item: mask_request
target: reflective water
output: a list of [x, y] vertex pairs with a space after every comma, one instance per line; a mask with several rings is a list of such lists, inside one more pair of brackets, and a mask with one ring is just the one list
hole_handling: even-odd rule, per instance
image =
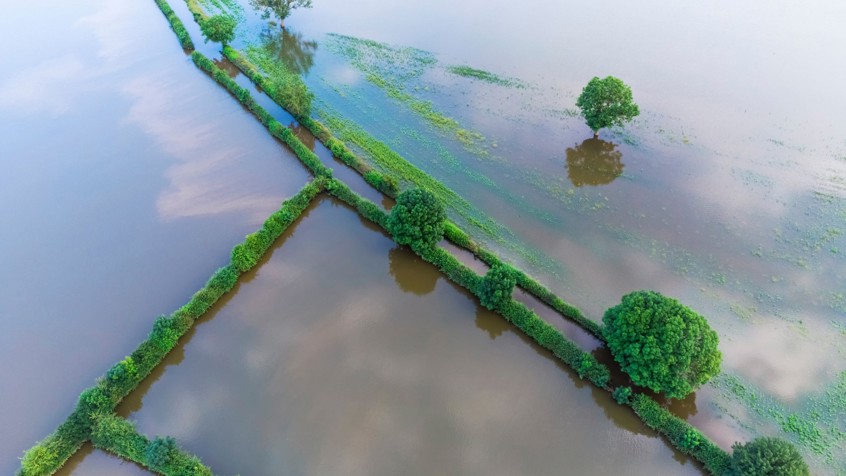
[[[0, 84], [0, 264], [0, 474], [13, 474], [24, 451], [59, 425], [71, 411], [80, 392], [145, 338], [155, 317], [181, 306], [215, 269], [228, 261], [230, 249], [309, 179], [305, 169], [224, 92], [196, 70], [182, 52], [154, 2], [87, 1], [66, 3], [40, 1], [5, 3], [0, 26], [8, 35], [26, 39], [5, 50]], [[91, 456], [81, 468], [92, 467]], [[74, 474], [94, 474], [85, 468]]]
[[239, 285], [235, 295], [217, 307], [209, 318], [203, 319], [155, 376], [119, 410], [137, 423], [142, 433], [173, 435], [220, 474], [559, 474], [564, 467], [571, 474], [700, 474], [700, 470], [668, 447], [630, 413], [612, 402], [608, 394], [586, 385], [542, 350], [528, 342], [500, 317], [479, 307], [476, 300], [380, 232], [366, 225], [352, 210], [324, 198], [285, 234], [266, 261]]
[[[515, 6], [506, 2], [325, 1], [313, 9], [295, 12], [287, 25], [302, 42], [317, 41], [306, 82], [324, 102], [324, 116], [338, 115], [352, 120], [515, 232], [524, 245], [540, 254], [536, 260], [488, 238], [489, 245], [597, 319], [625, 293], [638, 289], [654, 289], [678, 298], [706, 316], [720, 334], [725, 370], [830, 434], [846, 431], [841, 420], [814, 419], [812, 402], [833, 391], [846, 367], [844, 340], [846, 257], [846, 95], [837, 93], [846, 74], [846, 56], [828, 53], [846, 50], [846, 30], [838, 26], [846, 16], [846, 4], [832, 0], [776, 5], [765, 1], [695, 4], [653, 1], [586, 4], [537, 0]], [[798, 433], [782, 432], [766, 408], [756, 413], [725, 389], [709, 387], [700, 395], [696, 422], [727, 449], [731, 440], [775, 433], [800, 443]], [[591, 76], [617, 75], [631, 85], [643, 114], [624, 130], [603, 131], [597, 140], [576, 114], [575, 99]], [[436, 111], [485, 137], [469, 147], [458, 137], [437, 127], [413, 100], [430, 101]], [[520, 80], [525, 87], [505, 87], [451, 75], [446, 66], [464, 64]], [[338, 33], [389, 44], [389, 50], [371, 45], [354, 51], [324, 33]], [[846, 469], [843, 441], [835, 438], [825, 442], [837, 461], [822, 472]], [[245, 38], [265, 30], [265, 24], [248, 19]], [[389, 82], [394, 91], [368, 79], [368, 74]]]

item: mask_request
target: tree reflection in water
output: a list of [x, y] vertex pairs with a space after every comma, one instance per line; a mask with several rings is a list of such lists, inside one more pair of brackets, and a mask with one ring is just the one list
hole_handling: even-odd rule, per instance
[[609, 184], [622, 174], [624, 167], [622, 160], [622, 153], [616, 149], [617, 145], [597, 138], [590, 138], [573, 148], [568, 148], [566, 152], [568, 176], [575, 187], [582, 187], [586, 185], [596, 186]]
[[260, 37], [263, 47], [269, 52], [278, 58], [290, 71], [299, 75], [303, 75], [307, 74], [313, 65], [313, 57], [319, 44], [314, 40], [308, 41], [304, 41], [300, 33], [289, 31], [288, 29], [266, 28], [261, 32]]

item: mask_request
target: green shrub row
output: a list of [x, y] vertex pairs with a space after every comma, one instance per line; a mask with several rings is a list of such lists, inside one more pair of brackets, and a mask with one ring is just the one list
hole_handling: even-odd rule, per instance
[[324, 165], [316, 154], [302, 143], [291, 130], [277, 121], [262, 107], [253, 99], [249, 91], [239, 85], [222, 70], [215, 65], [212, 61], [197, 51], [194, 51], [191, 56], [194, 63], [230, 92], [239, 102], [256, 116], [265, 125], [272, 135], [283, 142], [291, 148], [303, 164], [317, 176], [331, 177], [333, 171]]
[[166, 476], [212, 476], [211, 470], [196, 457], [187, 453], [177, 445], [173, 438], [157, 438], [150, 440], [144, 435], [139, 434], [133, 423], [125, 419], [112, 414], [100, 415], [94, 423], [91, 434], [91, 441], [96, 447], [136, 463], [144, 467]]
[[327, 190], [330, 194], [354, 208], [365, 218], [372, 222], [377, 224], [385, 229], [388, 216], [381, 208], [372, 202], [362, 197], [353, 191], [344, 183], [337, 179], [330, 179], [327, 184]]
[[418, 248], [414, 251], [426, 261], [436, 266], [448, 279], [465, 288], [475, 295], [478, 295], [483, 278], [462, 263], [450, 253], [442, 248], [436, 247]]
[[182, 47], [182, 49], [192, 51], [194, 50], [194, 43], [191, 39], [191, 36], [185, 28], [185, 24], [179, 18], [170, 7], [166, 0], [155, 0], [157, 4], [170, 25], [171, 30], [176, 34], [176, 38], [179, 39], [179, 43]]
[[194, 50], [194, 45], [187, 30], [182, 22], [169, 5], [166, 0], [154, 0], [168, 21], [172, 29], [176, 35], [183, 49], [188, 50]]
[[[554, 309], [563, 316], [577, 323], [584, 329], [603, 341], [602, 325], [584, 316], [578, 308], [566, 302], [532, 278], [520, 270], [513, 268], [517, 281], [517, 285]], [[452, 222], [446, 222], [444, 233], [446, 238], [456, 245], [466, 249], [471, 252], [491, 267], [503, 265], [502, 261], [495, 255], [484, 249], [468, 235]]]
[[731, 459], [729, 454], [720, 448], [698, 430], [660, 405], [653, 399], [643, 394], [636, 394], [631, 401], [631, 406], [637, 415], [651, 428], [664, 435], [672, 445], [685, 454], [689, 454], [702, 463], [709, 472], [715, 475], [724, 475], [730, 469]]
[[298, 122], [308, 130], [331, 151], [334, 156], [361, 174], [368, 183], [381, 192], [391, 197], [396, 197], [399, 192], [399, 186], [395, 178], [375, 170], [357, 156], [341, 141], [333, 137], [326, 127], [309, 117], [294, 114], [285, 98], [273, 93], [277, 90], [259, 70], [246, 58], [233, 48], [226, 45], [223, 49], [224, 56], [255, 84], [264, 90], [272, 100], [292, 114]]
[[[18, 474], [24, 476], [49, 475], [56, 471], [91, 437], [92, 425], [97, 418], [113, 413], [116, 406], [126, 395], [137, 387], [175, 346], [178, 340], [192, 326], [194, 321], [207, 312], [215, 302], [235, 286], [244, 266], [240, 256], [248, 252], [257, 262], [261, 256], [253, 246], [249, 235], [244, 242], [234, 247], [232, 263], [217, 270], [202, 289], [193, 295], [189, 302], [169, 316], [158, 316], [146, 340], [139, 345], [133, 353], [114, 365], [95, 385], [82, 392], [75, 409], [58, 429], [25, 453]], [[325, 188], [324, 180], [319, 179], [309, 183], [293, 197], [282, 204], [281, 208], [266, 221], [259, 233], [274, 240], [298, 217], [316, 195]], [[268, 249], [269, 244], [262, 249], [261, 254]]]
[[184, 0], [189, 10], [192, 14], [193, 18], [199, 26], [207, 17], [206, 13], [202, 9], [197, 0]]
[[261, 229], [246, 236], [245, 241], [235, 246], [231, 254], [231, 262], [233, 267], [242, 273], [248, 271], [254, 267], [275, 241], [288, 227], [308, 206], [316, 195], [322, 191], [325, 185], [321, 179], [309, 183], [291, 199], [285, 201], [280, 209], [272, 214], [264, 223]]

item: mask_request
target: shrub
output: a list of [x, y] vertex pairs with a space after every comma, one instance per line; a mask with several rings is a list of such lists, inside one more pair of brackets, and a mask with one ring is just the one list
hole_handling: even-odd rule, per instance
[[146, 451], [149, 443], [146, 437], [139, 434], [133, 424], [125, 419], [112, 415], [103, 415], [97, 419], [92, 429], [91, 440], [95, 446], [119, 455], [130, 460], [142, 463], [146, 461]]
[[621, 386], [614, 389], [612, 396], [617, 403], [622, 405], [626, 405], [630, 403], [632, 394], [633, 393], [631, 388], [627, 386]]
[[202, 34], [206, 37], [206, 42], [211, 41], [226, 44], [230, 43], [235, 38], [235, 29], [237, 25], [237, 21], [232, 17], [225, 15], [215, 15], [199, 22]]
[[729, 474], [733, 476], [806, 476], [810, 474], [809, 468], [795, 447], [787, 441], [778, 438], [762, 437], [745, 444], [736, 443], [732, 446], [733, 452], [731, 459], [731, 467]]
[[479, 296], [481, 304], [488, 309], [492, 310], [497, 309], [506, 302], [512, 299], [513, 290], [516, 283], [515, 271], [510, 266], [500, 263], [490, 268], [481, 284]]
[[719, 372], [721, 355], [717, 348], [719, 338], [702, 316], [675, 300], [652, 291], [637, 291], [624, 296], [620, 304], [607, 310], [603, 319], [605, 326], [604, 333], [609, 349], [614, 357], [635, 384], [666, 394], [669, 398], [682, 398]]
[[179, 448], [175, 439], [171, 437], [157, 437], [148, 444], [145, 453], [145, 463], [154, 470], [160, 471], [170, 465], [176, 458], [179, 452]]
[[232, 265], [242, 273], [250, 270], [257, 264], [270, 244], [267, 234], [260, 231], [247, 235], [244, 242], [235, 246], [232, 251], [231, 255]]
[[412, 189], [399, 194], [397, 202], [387, 220], [388, 231], [393, 235], [396, 242], [400, 244], [409, 245], [414, 249], [432, 247], [443, 238], [444, 230], [444, 223], [446, 216], [443, 204], [429, 191], [422, 189]]
[[639, 108], [633, 101], [631, 88], [618, 78], [610, 76], [603, 79], [593, 77], [583, 90], [576, 103], [590, 128], [594, 131], [596, 137], [600, 129], [617, 125], [621, 125], [639, 115]]

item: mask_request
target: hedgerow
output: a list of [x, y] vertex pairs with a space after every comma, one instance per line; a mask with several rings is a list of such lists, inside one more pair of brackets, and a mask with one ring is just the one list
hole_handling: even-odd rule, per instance
[[169, 5], [166, 0], [154, 0], [168, 21], [172, 29], [176, 35], [183, 49], [188, 50], [194, 50], [194, 45], [187, 30], [182, 22]]
[[480, 288], [479, 297], [481, 304], [490, 310], [495, 310], [502, 306], [507, 301], [512, 299], [512, 295], [516, 281], [515, 272], [513, 268], [507, 265], [498, 263], [490, 268], [484, 279]]
[[646, 425], [667, 437], [670, 443], [683, 453], [691, 455], [703, 464], [710, 473], [717, 475], [724, 475], [730, 466], [730, 456], [694, 427], [678, 417], [646, 395], [639, 393], [634, 396], [631, 401], [631, 406], [637, 415], [643, 420]]

